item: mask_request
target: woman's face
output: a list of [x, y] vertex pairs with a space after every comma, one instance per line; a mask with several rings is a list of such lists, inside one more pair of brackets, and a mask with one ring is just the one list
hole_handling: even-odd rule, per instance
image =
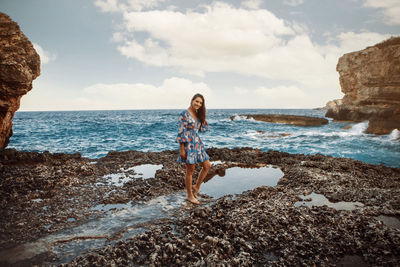
[[197, 110], [202, 107], [203, 103], [203, 101], [201, 97], [199, 97], [195, 98], [192, 102], [192, 108], [196, 110]]

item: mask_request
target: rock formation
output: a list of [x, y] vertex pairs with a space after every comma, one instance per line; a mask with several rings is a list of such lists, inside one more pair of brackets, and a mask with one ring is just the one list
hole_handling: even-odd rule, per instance
[[[323, 118], [310, 117], [304, 116], [289, 115], [283, 114], [256, 114], [254, 115], [239, 115], [241, 116], [245, 116], [247, 119], [252, 118], [255, 120], [260, 121], [276, 123], [280, 123], [293, 125], [300, 126], [317, 126], [321, 125], [328, 124], [328, 120]], [[234, 120], [235, 116], [231, 116], [229, 119]]]
[[12, 119], [20, 104], [20, 98], [32, 89], [32, 82], [40, 73], [40, 57], [36, 52], [32, 44], [22, 32], [17, 24], [6, 14], [0, 12], [0, 150], [6, 147], [12, 134]]
[[368, 133], [383, 134], [387, 134], [396, 129], [400, 130], [400, 37], [393, 37], [381, 43], [363, 50], [346, 54], [339, 59], [337, 66], [337, 71], [339, 72], [341, 89], [345, 96], [340, 100], [334, 100], [327, 103], [327, 111], [326, 116], [336, 120], [360, 122], [360, 121], [369, 120]]

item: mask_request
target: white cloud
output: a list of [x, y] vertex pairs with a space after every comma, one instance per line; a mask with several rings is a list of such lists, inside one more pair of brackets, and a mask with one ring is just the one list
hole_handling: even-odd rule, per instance
[[[319, 106], [334, 98], [338, 98], [341, 94], [336, 69], [338, 58], [344, 54], [365, 48], [388, 38], [389, 36], [371, 32], [356, 33], [352, 32], [345, 32], [335, 36], [325, 44], [321, 45], [312, 41], [308, 30], [304, 25], [294, 22], [289, 22], [279, 18], [266, 9], [254, 9], [236, 8], [223, 2], [215, 2], [210, 5], [203, 5], [201, 11], [189, 9], [184, 12], [171, 10], [130, 11], [126, 8], [122, 14], [124, 29], [114, 35], [113, 40], [119, 42], [118, 49], [122, 55], [139, 61], [152, 66], [167, 67], [189, 74], [203, 76], [211, 72], [223, 72], [239, 74], [243, 76], [256, 76], [261, 77], [276, 84], [292, 84], [297, 87], [287, 87], [259, 88], [254, 96], [267, 95], [281, 95], [290, 92], [290, 96], [296, 95], [304, 100], [300, 104], [308, 103], [313, 106]], [[239, 95], [244, 92], [256, 92], [245, 88], [234, 88], [234, 94]], [[249, 5], [254, 8], [258, 7], [258, 1], [244, 1], [242, 5]], [[304, 1], [291, 1], [290, 4], [300, 4]], [[317, 98], [314, 94], [321, 94]]]
[[364, 49], [369, 46], [371, 46], [390, 38], [390, 34], [382, 34], [371, 32], [358, 33], [350, 32], [345, 32], [347, 33], [343, 33], [339, 34], [337, 38], [340, 42], [340, 46], [341, 50], [352, 52]]
[[165, 80], [160, 86], [139, 83], [131, 84], [122, 83], [116, 84], [95, 84], [84, 89], [84, 96], [76, 100], [87, 106], [95, 106], [99, 109], [157, 109], [184, 108], [189, 105], [191, 97], [196, 93], [202, 93], [206, 100], [212, 96], [212, 92], [206, 83], [195, 83], [187, 79], [173, 77]]
[[117, 12], [121, 11], [121, 7], [118, 3], [118, 0], [97, 0], [94, 2], [95, 6], [99, 7], [102, 12]]
[[126, 40], [125, 36], [123, 32], [115, 32], [112, 37], [111, 40], [113, 42], [122, 42]]
[[50, 61], [54, 61], [56, 59], [57, 55], [44, 50], [41, 46], [35, 43], [33, 43], [33, 45], [36, 51], [39, 55], [41, 60], [41, 64], [46, 64], [50, 62]]
[[132, 33], [139, 32], [146, 32], [151, 36], [142, 42], [133, 38], [118, 47], [119, 51], [124, 55], [130, 58], [135, 58], [149, 65], [174, 67], [185, 73], [197, 73], [225, 71], [253, 75], [254, 69], [258, 69], [256, 75], [269, 76], [267, 70], [262, 71], [258, 68], [267, 57], [272, 55], [271, 50], [277, 47], [285, 46], [285, 42], [282, 38], [286, 36], [292, 36], [296, 33], [289, 25], [267, 10], [253, 10], [237, 9], [222, 3], [216, 3], [211, 6], [207, 6], [207, 11], [203, 13], [189, 11], [185, 13], [168, 11], [124, 12], [126, 30]]
[[290, 6], [296, 6], [300, 5], [304, 3], [304, 0], [284, 0], [283, 3]]
[[245, 88], [238, 87], [234, 87], [234, 93], [238, 95], [243, 96], [247, 95], [249, 92], [249, 90]]
[[256, 91], [257, 94], [261, 96], [272, 100], [276, 100], [290, 98], [296, 98], [294, 99], [302, 98], [305, 96], [304, 92], [295, 86], [279, 86], [277, 87], [271, 88], [259, 87]]
[[159, 6], [159, 4], [166, 1], [167, 0], [96, 0], [94, 4], [101, 9], [102, 12], [108, 12], [110, 13], [114, 12], [133, 11], [140, 11], [146, 9], [154, 8], [158, 6]]
[[372, 8], [382, 9], [383, 21], [383, 22], [389, 25], [399, 25], [400, 23], [400, 1], [398, 0], [364, 0], [364, 6]]
[[250, 9], [259, 9], [262, 2], [261, 0], [246, 0], [241, 3], [242, 6]]
[[273, 88], [261, 87], [257, 88], [254, 92], [256, 94], [252, 97], [259, 100], [257, 101], [262, 101], [264, 103], [264, 107], [273, 108], [301, 108], [320, 105], [315, 103], [321, 103], [318, 97], [308, 95], [302, 90], [296, 86], [278, 86]]

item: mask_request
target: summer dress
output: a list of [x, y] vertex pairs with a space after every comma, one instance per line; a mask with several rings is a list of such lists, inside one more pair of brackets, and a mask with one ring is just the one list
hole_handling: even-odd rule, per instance
[[204, 146], [198, 132], [204, 132], [209, 130], [209, 126], [206, 121], [202, 124], [199, 119], [195, 120], [190, 114], [189, 111], [185, 110], [180, 114], [178, 122], [178, 126], [179, 130], [176, 140], [177, 143], [184, 143], [186, 154], [186, 160], [182, 159], [179, 154], [178, 158], [178, 162], [183, 163], [194, 164], [199, 162], [203, 162], [209, 159], [209, 157], [205, 150]]

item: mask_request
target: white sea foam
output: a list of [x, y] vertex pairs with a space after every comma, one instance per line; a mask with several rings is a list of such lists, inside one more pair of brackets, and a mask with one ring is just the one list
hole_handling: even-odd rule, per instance
[[400, 131], [396, 129], [395, 129], [390, 133], [389, 138], [391, 140], [399, 140], [400, 138]]
[[259, 137], [260, 133], [257, 133], [259, 132], [252, 130], [247, 131], [244, 135], [244, 136], [249, 137], [255, 139]]
[[236, 121], [255, 121], [254, 118], [251, 117], [247, 118], [246, 116], [238, 115], [234, 115], [233, 120]]
[[353, 126], [349, 131], [350, 134], [353, 135], [360, 135], [364, 134], [366, 129], [367, 129], [368, 125], [368, 121], [363, 121], [365, 122], [358, 123]]
[[350, 130], [333, 131], [329, 132], [324, 132], [316, 130], [317, 131], [311, 131], [294, 133], [293, 135], [296, 136], [306, 135], [307, 136], [318, 136], [329, 137], [333, 137], [337, 136], [342, 137], [361, 136], [366, 135], [365, 130], [367, 129], [368, 125], [368, 121], [358, 123], [354, 125], [353, 126]]

